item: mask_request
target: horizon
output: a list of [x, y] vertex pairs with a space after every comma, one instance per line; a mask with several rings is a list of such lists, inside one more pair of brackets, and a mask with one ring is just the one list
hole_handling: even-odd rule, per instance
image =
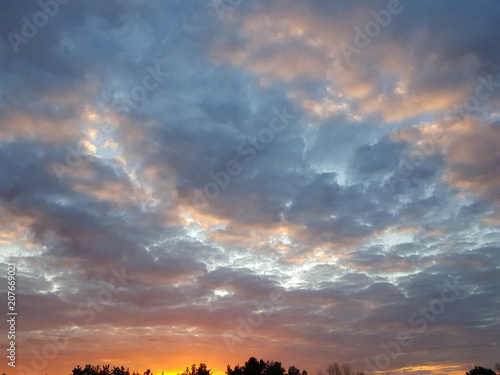
[[[193, 375], [193, 370], [192, 366], [198, 367], [198, 364], [194, 363], [185, 367], [184, 370], [175, 372], [159, 371], [155, 371], [148, 367], [147, 369], [139, 370], [118, 364], [97, 364], [81, 364], [75, 365], [73, 369], [77, 369], [78, 367], [83, 370], [87, 366], [91, 366], [99, 370], [104, 370], [105, 365], [112, 371], [114, 367], [123, 369], [131, 374], [148, 374], [152, 375], [156, 374], [169, 375], [189, 375], [191, 370], [191, 375]], [[328, 367], [335, 363], [342, 367], [338, 369], [343, 373], [337, 375], [345, 375], [344, 370], [341, 368], [347, 363], [340, 364], [337, 362], [332, 362], [322, 369], [318, 369], [313, 375], [327, 374], [330, 375], [335, 375], [335, 372], [331, 373], [328, 371], [332, 371]], [[367, 375], [367, 373], [362, 371], [358, 371], [347, 362], [349, 373], [353, 375]], [[208, 364], [199, 363], [199, 366], [206, 365], [210, 375], [227, 374], [227, 370], [223, 372], [219, 372], [213, 371]], [[295, 367], [294, 365], [287, 366], [279, 361], [274, 361], [264, 360], [264, 362], [278, 363], [282, 367], [284, 372], [288, 375], [287, 368], [289, 371], [290, 366]], [[477, 364], [471, 366], [467, 371], [473, 370], [474, 368], [487, 369], [496, 374], [492, 369]], [[244, 368], [247, 362], [245, 361], [235, 365], [227, 364], [234, 370], [239, 366]], [[305, 369], [298, 368], [299, 375], [302, 371], [302, 375], [308, 375], [313, 374]], [[425, 369], [430, 370], [429, 366], [419, 366], [413, 370], [420, 371]], [[463, 375], [464, 371], [456, 370], [448, 373], [457, 374], [459, 373]], [[493, 367], [499, 371], [500, 371], [500, 362], [497, 362]], [[435, 369], [440, 369], [445, 366], [431, 366]], [[67, 375], [71, 375], [71, 371], [67, 371]], [[250, 357], [250, 359], [257, 359], [254, 357]], [[20, 373], [24, 373], [22, 368]], [[264, 359], [260, 359], [261, 363]], [[303, 373], [306, 370], [306, 374]]]

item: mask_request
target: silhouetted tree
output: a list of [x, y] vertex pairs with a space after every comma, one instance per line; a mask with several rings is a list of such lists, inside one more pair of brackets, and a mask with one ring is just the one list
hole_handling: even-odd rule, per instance
[[[254, 357], [250, 357], [248, 361], [246, 361], [244, 366], [237, 365], [233, 368], [227, 364], [226, 375], [285, 375], [286, 371], [281, 362], [258, 360]], [[77, 365], [72, 371], [72, 375], [154, 375], [149, 368], [142, 374], [137, 371], [130, 373], [129, 367], [126, 370], [124, 366], [111, 368], [110, 364], [101, 366], [97, 365], [86, 364], [84, 368]], [[204, 363], [200, 363], [198, 367], [194, 363], [190, 367], [186, 367], [185, 371], [178, 375], [213, 375], [210, 369]], [[307, 371], [300, 371], [296, 366], [290, 366], [286, 375], [307, 375]], [[343, 374], [341, 373], [337, 375], [352, 375], [349, 373]], [[322, 375], [320, 372], [318, 375]]]
[[[271, 361], [258, 360], [254, 357], [250, 357], [248, 361], [245, 362], [244, 366], [237, 365], [232, 369], [231, 365], [227, 365], [226, 372], [227, 375], [285, 375], [286, 370], [282, 366], [281, 362]], [[286, 375], [307, 375], [307, 371], [300, 372], [300, 369], [294, 366], [290, 366]], [[193, 375], [191, 374], [182, 374], [185, 375]], [[204, 375], [202, 374], [194, 374], [197, 375]]]
[[196, 375], [211, 375], [211, 370], [207, 368], [207, 365], [203, 363], [200, 363], [200, 364], [196, 371]]
[[266, 367], [264, 371], [264, 375], [284, 375], [286, 370], [282, 367], [281, 362], [274, 361], [268, 362], [270, 361], [266, 362]]
[[239, 364], [235, 366], [232, 370], [230, 365], [227, 366], [226, 374], [229, 375], [244, 375], [244, 365], [242, 368]]
[[181, 375], [195, 375], [196, 371], [196, 366], [197, 365], [193, 364], [190, 369], [188, 366], [187, 366], [185, 370]]
[[248, 361], [245, 364], [242, 369], [244, 375], [262, 375], [266, 367], [266, 363], [261, 359], [259, 362], [255, 357], [250, 357]]
[[352, 375], [351, 372], [351, 365], [347, 363], [343, 363], [342, 366], [342, 371], [344, 375]]
[[337, 362], [333, 362], [332, 364], [328, 365], [327, 370], [326, 368], [327, 375], [342, 375], [342, 371], [339, 363]]
[[[96, 365], [86, 364], [84, 368], [81, 368], [78, 364], [72, 371], [72, 375], [130, 375], [130, 372], [128, 368], [126, 370], [123, 366], [119, 367], [115, 367], [111, 370], [109, 365], [104, 365], [101, 369], [100, 365]], [[148, 375], [153, 375], [149, 373], [148, 373]]]
[[469, 370], [465, 375], [496, 375], [496, 373], [491, 369], [486, 368], [482, 367], [475, 366], [474, 369]]
[[495, 371], [496, 369], [499, 375], [500, 375], [500, 362], [499, 362], [495, 364]]
[[111, 372], [112, 375], [130, 375], [129, 368], [125, 369], [124, 366], [120, 366], [122, 367], [113, 367], [113, 370]]
[[[179, 375], [211, 375], [211, 370], [209, 369], [208, 368], [206, 364], [202, 363], [201, 362], [197, 368], [196, 364], [192, 364], [190, 368], [186, 367], [185, 371], [181, 374]], [[228, 370], [226, 371], [232, 371], [228, 365]], [[143, 374], [146, 375], [153, 375], [151, 374]], [[228, 373], [228, 375], [232, 374]]]

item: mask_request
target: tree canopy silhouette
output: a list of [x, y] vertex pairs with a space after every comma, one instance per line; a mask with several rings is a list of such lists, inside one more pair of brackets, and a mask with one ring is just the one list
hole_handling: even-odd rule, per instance
[[[237, 365], [233, 369], [229, 364], [227, 367], [226, 374], [229, 375], [285, 375], [285, 373], [288, 375], [301, 375], [300, 370], [294, 366], [290, 366], [287, 373], [285, 369], [280, 362], [274, 361], [266, 361], [265, 363], [263, 359], [258, 360], [254, 357], [250, 357], [243, 366]], [[302, 375], [307, 375], [307, 371], [302, 371]]]
[[[134, 372], [131, 374], [128, 368], [125, 370], [124, 366], [118, 367], [114, 366], [112, 369], [109, 364], [104, 366], [87, 364], [82, 369], [79, 365], [72, 370], [72, 375], [141, 375], [139, 372]], [[149, 368], [143, 375], [152, 375]]]
[[[237, 365], [233, 368], [228, 363], [226, 373], [228, 375], [307, 375], [307, 371], [303, 370], [302, 372], [295, 366], [289, 366], [287, 372], [280, 362], [276, 361], [270, 361], [258, 360], [254, 357], [250, 357], [243, 366]], [[111, 367], [109, 364], [101, 366], [97, 365], [86, 364], [83, 368], [79, 365], [75, 367], [70, 375], [153, 375], [149, 369], [143, 373], [135, 372], [130, 373], [129, 369], [123, 366], [119, 367], [115, 366]], [[353, 375], [354, 373], [349, 363], [343, 363], [333, 362], [326, 367], [326, 375]], [[213, 375], [211, 370], [203, 362], [198, 365], [194, 364], [190, 367], [186, 367], [185, 371], [178, 375]], [[491, 369], [479, 366], [476, 366], [464, 374], [467, 375], [500, 375], [500, 362], [495, 364], [495, 369], [499, 372], [497, 374]], [[323, 375], [323, 371], [319, 370], [317, 375]], [[364, 375], [364, 372], [357, 372], [356, 375]]]
[[211, 375], [211, 370], [209, 369], [208, 368], [206, 364], [202, 363], [201, 362], [197, 368], [196, 364], [192, 364], [191, 367], [192, 368], [186, 367], [186, 370], [182, 373], [179, 375]]
[[479, 366], [475, 366], [475, 367], [467, 372], [466, 373], [465, 375], [496, 375], [496, 373], [491, 369]]

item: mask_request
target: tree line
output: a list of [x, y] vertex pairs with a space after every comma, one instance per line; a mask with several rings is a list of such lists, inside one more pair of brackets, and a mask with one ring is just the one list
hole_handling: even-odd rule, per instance
[[[254, 357], [250, 357], [243, 366], [237, 365], [233, 368], [228, 364], [226, 370], [226, 375], [308, 375], [306, 370], [300, 371], [296, 366], [290, 366], [287, 371], [282, 365], [281, 362], [258, 360]], [[115, 366], [111, 367], [109, 364], [101, 366], [97, 365], [86, 364], [83, 368], [78, 365], [73, 369], [71, 375], [154, 375], [149, 369], [142, 373], [136, 371], [130, 372], [129, 368]], [[364, 375], [363, 371], [354, 373], [350, 364], [344, 363], [333, 362], [326, 367], [326, 375]], [[186, 367], [185, 371], [176, 375], [213, 375], [211, 370], [204, 363], [200, 363], [197, 367], [195, 363], [190, 367]], [[498, 373], [489, 368], [477, 366], [465, 373], [465, 375], [500, 375], [500, 362], [495, 364], [495, 369]], [[319, 370], [317, 375], [324, 375], [323, 371]]]

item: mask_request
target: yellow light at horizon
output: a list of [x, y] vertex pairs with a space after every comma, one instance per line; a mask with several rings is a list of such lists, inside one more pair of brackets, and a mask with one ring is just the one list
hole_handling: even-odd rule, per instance
[[[176, 375], [181, 374], [185, 371], [185, 367], [184, 369], [177, 371], [156, 370], [152, 370], [150, 371], [154, 374], [152, 375], [162, 375], [160, 374], [167, 375]], [[215, 371], [211, 371], [211, 374], [214, 375], [225, 375], [225, 372]], [[189, 366], [188, 366], [189, 368], [191, 367]]]

